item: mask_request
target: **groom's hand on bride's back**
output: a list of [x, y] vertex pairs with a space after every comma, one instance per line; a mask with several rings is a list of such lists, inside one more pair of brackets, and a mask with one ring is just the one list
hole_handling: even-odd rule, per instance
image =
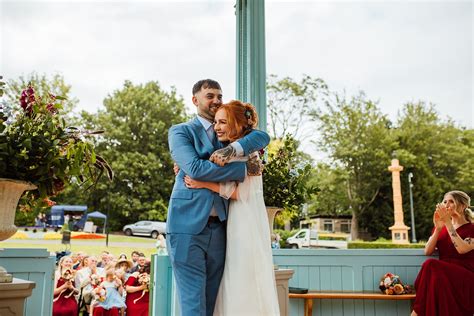
[[247, 175], [250, 176], [258, 176], [262, 175], [263, 170], [264, 166], [263, 163], [258, 156], [251, 155], [249, 159], [246, 163], [247, 169]]
[[236, 149], [233, 146], [229, 145], [225, 147], [215, 151], [211, 156], [209, 159], [212, 162], [222, 167], [223, 166], [228, 162], [231, 160], [229, 159], [236, 157], [237, 155]]

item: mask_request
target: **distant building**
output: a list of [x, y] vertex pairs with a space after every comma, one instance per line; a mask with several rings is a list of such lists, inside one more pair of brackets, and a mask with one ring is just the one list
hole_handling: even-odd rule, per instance
[[327, 216], [315, 215], [308, 218], [310, 219], [300, 221], [300, 229], [305, 228], [313, 229], [319, 232], [334, 233], [350, 233], [352, 215]]

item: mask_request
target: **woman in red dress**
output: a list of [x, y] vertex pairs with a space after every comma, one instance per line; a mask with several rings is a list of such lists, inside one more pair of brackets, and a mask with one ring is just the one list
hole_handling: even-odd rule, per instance
[[127, 293], [126, 298], [126, 316], [149, 316], [149, 293], [148, 284], [140, 284], [140, 275], [146, 274], [150, 275], [150, 263], [147, 262], [139, 271], [134, 273], [130, 275], [125, 284], [125, 288]]
[[437, 205], [433, 217], [434, 227], [433, 232], [425, 247], [425, 255], [431, 255], [437, 247], [439, 253], [439, 260], [429, 259], [424, 262], [415, 282], [416, 298], [411, 316], [422, 315], [434, 316], [439, 315], [473, 316], [474, 312], [474, 236], [473, 212], [469, 209], [470, 203], [470, 197], [462, 191], [452, 191], [445, 194], [443, 202]]
[[60, 259], [58, 269], [55, 274], [55, 284], [53, 304], [53, 316], [73, 316], [78, 314], [78, 307], [75, 295], [79, 292], [74, 286], [73, 262], [70, 256], [65, 256]]

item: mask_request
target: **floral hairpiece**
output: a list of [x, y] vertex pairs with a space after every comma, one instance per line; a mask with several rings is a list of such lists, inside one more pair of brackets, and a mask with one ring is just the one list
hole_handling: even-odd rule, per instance
[[251, 111], [247, 109], [245, 112], [245, 115], [247, 119], [250, 119], [252, 115], [252, 112]]

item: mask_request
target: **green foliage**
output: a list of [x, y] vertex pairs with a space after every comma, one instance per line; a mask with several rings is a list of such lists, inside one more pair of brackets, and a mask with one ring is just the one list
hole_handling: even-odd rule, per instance
[[318, 142], [320, 149], [328, 153], [334, 165], [344, 170], [346, 179], [346, 196], [353, 215], [351, 230], [352, 238], [356, 240], [358, 233], [358, 219], [360, 215], [367, 211], [378, 195], [388, 176], [387, 166], [390, 161], [391, 154], [396, 144], [389, 132], [390, 122], [380, 111], [374, 102], [367, 100], [365, 94], [361, 93], [348, 101], [335, 93], [333, 101], [329, 99], [324, 110], [315, 116], [319, 122], [321, 136]]
[[474, 193], [474, 171], [472, 167], [474, 163], [474, 130], [457, 127], [454, 123], [449, 120], [445, 121], [441, 120], [433, 105], [422, 102], [405, 104], [397, 123], [398, 127], [394, 132], [399, 144], [397, 153], [401, 163], [404, 167], [402, 174], [402, 184], [403, 206], [405, 213], [405, 219], [410, 219], [409, 190], [407, 176], [411, 171], [414, 176], [412, 180], [414, 208], [417, 238], [428, 239], [433, 226], [432, 217], [436, 203], [440, 202], [445, 192], [457, 189], [462, 190], [472, 197]]
[[319, 236], [318, 239], [321, 240], [334, 240], [347, 241], [347, 237], [341, 236]]
[[346, 194], [347, 184], [347, 172], [342, 168], [337, 166], [333, 167], [329, 164], [320, 162], [316, 166], [312, 171], [308, 181], [309, 185], [319, 188], [319, 191], [314, 194], [308, 206], [308, 215], [332, 216], [343, 215], [351, 215], [350, 206], [350, 202]]
[[353, 242], [348, 242], [348, 249], [384, 249], [405, 248], [424, 248], [425, 244], [423, 243], [409, 244], [394, 244], [390, 242], [369, 242], [359, 241], [355, 241]]
[[310, 163], [298, 155], [296, 142], [291, 136], [287, 135], [275, 150], [268, 153], [268, 161], [264, 168], [263, 177], [263, 182], [264, 198], [266, 206], [272, 206], [281, 208], [290, 214], [297, 214], [301, 207], [310, 197], [310, 195], [316, 191], [314, 187], [307, 185], [307, 181], [312, 168]]
[[95, 189], [88, 195], [78, 196], [73, 188], [57, 199], [64, 202], [73, 203], [79, 200], [83, 204], [87, 204], [89, 209], [96, 210], [109, 214], [110, 225], [113, 230], [120, 230], [123, 225], [142, 219], [157, 220], [162, 221], [166, 219], [167, 207], [174, 181], [173, 162], [169, 153], [167, 135], [171, 125], [182, 122], [187, 119], [182, 98], [178, 98], [174, 89], [169, 92], [163, 90], [157, 82], [151, 82], [135, 85], [127, 80], [120, 90], [115, 91], [104, 100], [105, 109], [100, 111], [96, 114], [82, 112], [82, 120], [85, 128], [98, 129], [106, 131], [97, 143], [97, 147], [111, 163], [115, 173], [115, 178], [112, 183], [100, 182]]
[[[20, 226], [33, 226], [35, 222], [35, 220], [37, 213], [35, 212], [30, 212], [20, 211], [15, 213], [15, 225]], [[26, 231], [27, 231], [26, 227], [25, 230]]]
[[326, 149], [331, 158], [331, 164], [318, 164], [312, 174], [310, 182], [321, 189], [309, 206], [309, 214], [338, 214], [351, 207], [361, 227], [373, 236], [390, 238], [389, 226], [393, 225], [393, 195], [391, 183], [391, 174], [386, 170], [391, 161], [390, 153], [394, 151], [404, 169], [401, 174], [401, 182], [405, 223], [410, 226], [409, 188], [407, 177], [410, 172], [414, 173], [413, 184], [413, 197], [417, 239], [427, 239], [431, 233], [433, 208], [442, 198], [445, 192], [455, 189], [463, 190], [473, 197], [474, 179], [473, 161], [474, 153], [474, 130], [457, 127], [451, 120], [442, 121], [433, 105], [420, 102], [406, 104], [394, 125], [378, 113], [378, 107], [362, 95], [348, 102], [352, 106], [348, 109], [344, 101], [336, 97], [335, 106], [329, 102], [327, 113], [318, 115], [321, 124], [322, 136], [319, 144], [321, 149]]
[[[93, 145], [88, 139], [93, 133], [81, 131], [73, 127], [68, 126], [62, 112], [63, 104], [65, 97], [57, 96], [47, 93], [39, 95], [31, 83], [17, 97], [20, 104], [10, 104], [4, 100], [0, 109], [0, 178], [6, 178], [31, 182], [38, 189], [30, 191], [25, 195], [20, 204], [28, 208], [32, 205], [42, 204], [49, 197], [54, 196], [60, 192], [74, 179], [82, 183], [94, 183], [102, 174], [106, 170], [111, 179], [112, 173], [108, 165], [103, 158], [97, 155]], [[16, 100], [11, 97], [11, 87], [7, 85], [6, 96], [10, 95], [10, 100]]]
[[279, 235], [280, 237], [280, 248], [285, 248], [286, 244], [286, 240], [297, 232], [299, 231], [299, 229], [295, 229], [290, 231], [286, 230], [278, 229], [274, 229], [273, 231], [274, 233]]

